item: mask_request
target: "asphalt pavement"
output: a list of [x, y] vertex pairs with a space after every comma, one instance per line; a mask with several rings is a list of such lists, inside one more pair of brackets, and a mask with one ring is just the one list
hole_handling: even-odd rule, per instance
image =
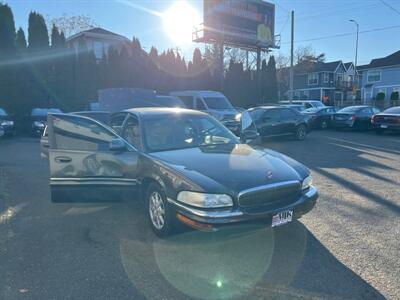
[[240, 224], [215, 233], [208, 233], [186, 230], [166, 240], [160, 240], [153, 235], [144, 217], [144, 208], [137, 199], [127, 202], [91, 204], [54, 204], [50, 202], [48, 182], [48, 163], [40, 157], [39, 140], [25, 137], [0, 140], [0, 299], [232, 299], [400, 299], [400, 221], [400, 135], [375, 136], [372, 132], [356, 132], [314, 131], [304, 141], [267, 141], [265, 146], [282, 152], [302, 162], [312, 170], [315, 185], [319, 188], [320, 198], [315, 209], [298, 221], [273, 231], [262, 224]]

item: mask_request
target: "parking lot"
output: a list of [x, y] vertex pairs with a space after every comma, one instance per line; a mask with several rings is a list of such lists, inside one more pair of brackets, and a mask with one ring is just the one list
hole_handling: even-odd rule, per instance
[[400, 299], [400, 221], [400, 136], [387, 134], [380, 136], [367, 132], [314, 131], [303, 141], [268, 141], [265, 146], [287, 154], [308, 166], [312, 171], [320, 196], [317, 207], [299, 221], [274, 231], [261, 225], [253, 224], [236, 225], [215, 233], [205, 233], [187, 230], [166, 240], [155, 238], [145, 220], [142, 205], [137, 201], [125, 203], [81, 204], [71, 205], [50, 203], [48, 183], [48, 163], [40, 157], [39, 141], [28, 137], [0, 140], [0, 267], [0, 299], [111, 299], [184, 299], [188, 298], [213, 299], [229, 298], [306, 299]]

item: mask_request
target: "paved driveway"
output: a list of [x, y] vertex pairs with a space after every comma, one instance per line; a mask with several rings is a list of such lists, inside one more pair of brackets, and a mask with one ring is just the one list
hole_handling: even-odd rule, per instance
[[130, 203], [76, 204], [50, 204], [49, 197], [47, 162], [40, 159], [38, 140], [21, 138], [0, 141], [0, 299], [178, 299], [193, 298], [216, 299], [226, 298], [291, 299], [361, 299], [400, 298], [399, 222], [400, 208], [400, 136], [378, 136], [368, 133], [334, 132], [312, 132], [306, 141], [268, 141], [265, 145], [289, 155], [310, 167], [320, 192], [319, 205], [300, 221], [273, 231], [261, 225], [243, 224], [213, 234], [187, 230], [167, 240], [160, 240], [154, 237], [143, 216], [143, 207], [134, 199]]

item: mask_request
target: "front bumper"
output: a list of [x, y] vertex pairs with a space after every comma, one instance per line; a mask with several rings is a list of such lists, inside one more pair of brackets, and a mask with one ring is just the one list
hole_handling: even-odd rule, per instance
[[301, 197], [295, 202], [289, 205], [278, 208], [278, 209], [263, 211], [255, 213], [249, 213], [245, 212], [239, 208], [226, 210], [207, 210], [190, 207], [183, 204], [172, 199], [168, 198], [168, 201], [172, 206], [176, 212], [192, 220], [205, 224], [216, 225], [216, 226], [240, 222], [260, 219], [271, 220], [272, 216], [277, 213], [288, 210], [293, 210], [295, 219], [300, 217], [310, 211], [315, 206], [318, 195], [317, 189], [312, 186], [307, 192], [303, 193]]

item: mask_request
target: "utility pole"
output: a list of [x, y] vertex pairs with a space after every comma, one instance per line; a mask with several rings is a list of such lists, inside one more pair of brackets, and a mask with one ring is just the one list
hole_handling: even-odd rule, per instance
[[[356, 79], [357, 72], [357, 68], [358, 52], [358, 48], [359, 32], [359, 26], [358, 22], [353, 19], [352, 19], [348, 21], [355, 23], [356, 25], [357, 30], [356, 37], [356, 41], [355, 58], [355, 66], [354, 64], [355, 74], [354, 79]], [[358, 76], [357, 78], [357, 85], [358, 83]]]
[[293, 70], [294, 52], [294, 11], [292, 11], [291, 14], [291, 48], [290, 67], [290, 99], [289, 99], [291, 104], [293, 99], [294, 95], [293, 88], [294, 72]]
[[260, 103], [262, 95], [261, 90], [261, 50], [259, 47], [257, 50], [257, 72], [256, 70], [257, 76], [257, 82], [258, 98], [260, 98], [256, 100], [259, 101], [256, 103]]

